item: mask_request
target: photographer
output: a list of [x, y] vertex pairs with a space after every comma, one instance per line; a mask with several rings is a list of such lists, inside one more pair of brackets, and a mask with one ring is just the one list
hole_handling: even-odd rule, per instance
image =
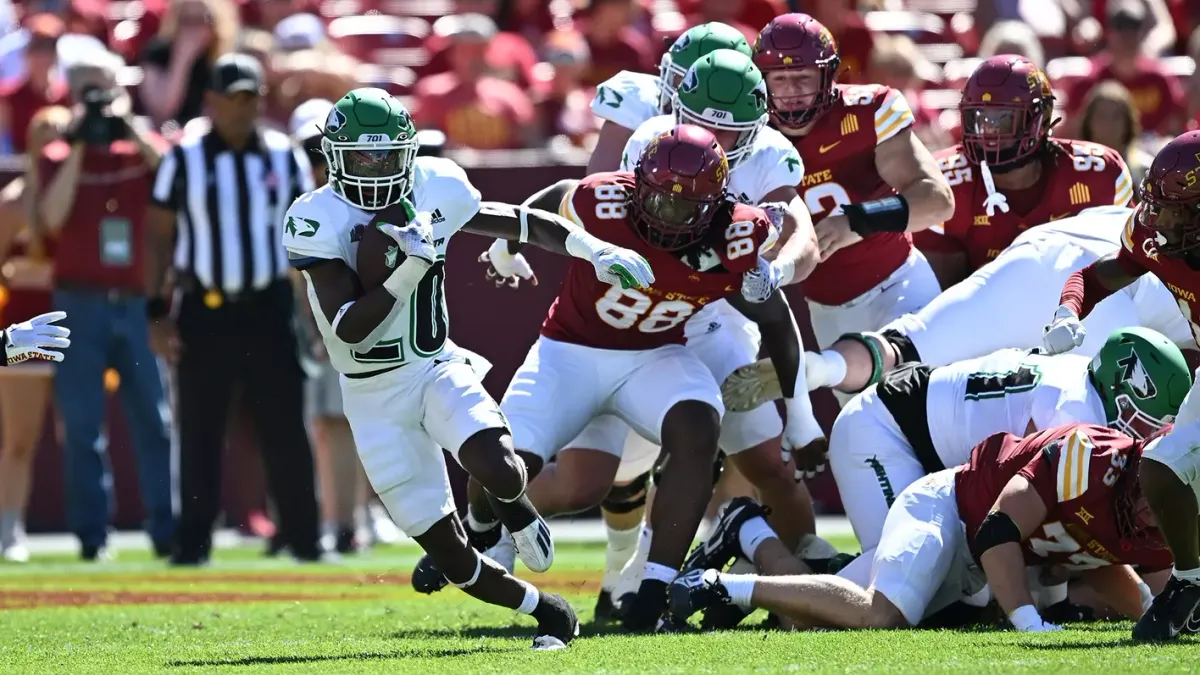
[[173, 535], [168, 410], [157, 362], [149, 347], [144, 277], [144, 234], [148, 194], [166, 143], [131, 118], [129, 97], [116, 83], [116, 74], [124, 65], [119, 56], [100, 51], [67, 66], [66, 73], [74, 112], [63, 139], [46, 145], [36, 168], [35, 225], [64, 243], [56, 250], [54, 306], [70, 315], [64, 323], [73, 336], [72, 358], [60, 363], [55, 374], [54, 396], [65, 426], [65, 460], [68, 521], [74, 534], [80, 539], [83, 560], [108, 558], [106, 543], [112, 507], [112, 481], [104, 454], [105, 370], [112, 366], [120, 375], [120, 395], [133, 440], [147, 529], [157, 555], [168, 555]]

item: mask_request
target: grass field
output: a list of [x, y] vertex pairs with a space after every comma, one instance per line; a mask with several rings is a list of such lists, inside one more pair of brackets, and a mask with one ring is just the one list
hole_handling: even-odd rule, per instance
[[552, 572], [526, 577], [571, 599], [584, 621], [581, 638], [563, 652], [530, 652], [533, 621], [509, 611], [487, 607], [450, 588], [431, 598], [415, 594], [408, 585], [408, 574], [418, 555], [413, 548], [381, 549], [338, 565], [299, 566], [286, 560], [262, 560], [256, 547], [221, 551], [209, 569], [173, 570], [133, 553], [102, 566], [79, 564], [70, 556], [43, 556], [27, 566], [0, 565], [0, 673], [104, 673], [108, 675], [147, 673], [312, 673], [407, 672], [435, 675], [445, 673], [625, 673], [908, 672], [1153, 673], [1197, 672], [1200, 644], [1191, 640], [1163, 647], [1129, 646], [1129, 624], [1092, 624], [1054, 635], [1021, 635], [1010, 631], [966, 632], [925, 631], [784, 633], [749, 628], [721, 633], [630, 637], [588, 622], [604, 554], [599, 545], [560, 544]]

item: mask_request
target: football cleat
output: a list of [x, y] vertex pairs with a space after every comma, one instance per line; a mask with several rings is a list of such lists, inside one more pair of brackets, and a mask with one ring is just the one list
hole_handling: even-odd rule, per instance
[[669, 587], [669, 613], [675, 621], [684, 621], [697, 612], [721, 605], [729, 605], [729, 594], [719, 581], [719, 572], [715, 569], [694, 569], [676, 578]]
[[508, 573], [512, 574], [514, 570], [517, 553], [513, 540], [505, 531], [497, 542], [496, 545], [482, 552], [484, 556], [490, 558], [504, 568]]
[[723, 510], [709, 537], [694, 548], [685, 561], [680, 574], [693, 570], [723, 569], [741, 553], [739, 534], [742, 524], [754, 517], [766, 517], [769, 513], [769, 509], [765, 508], [749, 497], [737, 497], [729, 502]]
[[538, 573], [547, 571], [553, 563], [554, 555], [554, 545], [549, 528], [545, 520], [539, 516], [525, 528], [511, 533], [512, 541], [516, 548], [516, 554], [529, 569]]
[[753, 612], [753, 610], [745, 609], [733, 604], [714, 604], [702, 610], [700, 626], [702, 631], [729, 630], [734, 628]]
[[541, 592], [538, 605], [533, 614], [538, 620], [537, 632], [532, 647], [535, 651], [546, 651], [564, 649], [570, 641], [579, 635], [579, 624], [576, 614], [567, 601], [558, 595]]
[[667, 607], [667, 583], [652, 579], [644, 579], [635, 595], [627, 601], [622, 601], [622, 626], [626, 631], [636, 633], [648, 633], [657, 631]]
[[740, 367], [728, 376], [720, 385], [724, 404], [728, 412], [747, 412], [753, 410], [766, 403], [784, 398], [783, 393], [774, 365], [770, 359], [762, 359], [757, 362]]
[[1200, 632], [1200, 585], [1180, 579], [1172, 575], [1162, 592], [1155, 597], [1151, 606], [1133, 627], [1132, 636], [1135, 641], [1164, 641], [1174, 639], [1180, 634]]
[[430, 556], [425, 553], [419, 560], [411, 576], [411, 584], [414, 590], [423, 594], [431, 594], [441, 590], [449, 584]]
[[609, 622], [617, 620], [617, 610], [613, 602], [611, 591], [602, 589], [599, 593], [595, 606], [593, 614], [593, 620], [597, 622]]

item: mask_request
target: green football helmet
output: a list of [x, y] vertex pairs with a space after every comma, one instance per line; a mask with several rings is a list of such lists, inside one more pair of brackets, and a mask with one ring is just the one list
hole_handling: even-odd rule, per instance
[[730, 49], [752, 56], [752, 51], [743, 34], [734, 27], [718, 22], [708, 22], [694, 27], [681, 34], [662, 57], [660, 64], [659, 89], [660, 93], [659, 109], [662, 114], [669, 114], [676, 89], [690, 67], [702, 57], [718, 49]]
[[328, 182], [336, 193], [353, 206], [370, 211], [380, 210], [404, 199], [413, 189], [413, 171], [418, 149], [417, 133], [410, 114], [398, 100], [381, 88], [360, 88], [352, 91], [336, 102], [327, 119], [322, 132], [321, 148], [328, 165]]
[[1117, 330], [1107, 340], [1089, 365], [1089, 379], [1102, 400], [1108, 426], [1137, 439], [1145, 438], [1173, 421], [1192, 385], [1192, 374], [1180, 349], [1163, 335], [1146, 328], [1135, 327]]
[[698, 59], [686, 73], [676, 92], [674, 111], [677, 123], [698, 125], [711, 131], [730, 130], [741, 132], [732, 147], [724, 147], [731, 168], [736, 166], [751, 150], [757, 136], [769, 119], [767, 108], [767, 90], [763, 76], [749, 55], [733, 50], [719, 49]]

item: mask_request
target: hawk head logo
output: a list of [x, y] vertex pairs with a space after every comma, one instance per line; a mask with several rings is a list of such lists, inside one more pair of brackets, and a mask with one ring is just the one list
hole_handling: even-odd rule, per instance
[[699, 78], [694, 68], [688, 70], [684, 78], [679, 87], [679, 91], [690, 93], [697, 91], [699, 87]]
[[1134, 349], [1128, 355], [1117, 362], [1121, 369], [1121, 379], [1128, 384], [1137, 397], [1143, 399], [1153, 398], [1157, 393], [1156, 387]]
[[756, 107], [761, 109], [765, 109], [767, 105], [768, 95], [768, 91], [764, 80], [760, 80], [755, 86], [751, 92], [752, 97], [754, 98]]
[[345, 114], [339, 109], [335, 107], [330, 112], [325, 125], [325, 132], [331, 134], [336, 133], [344, 127], [347, 121]]
[[674, 42], [670, 50], [673, 53], [678, 53], [686, 50], [691, 43], [692, 39], [689, 32], [685, 32]]
[[390, 246], [385, 256], [385, 264], [390, 269], [394, 269], [397, 264], [397, 260], [399, 251], [398, 246]]

